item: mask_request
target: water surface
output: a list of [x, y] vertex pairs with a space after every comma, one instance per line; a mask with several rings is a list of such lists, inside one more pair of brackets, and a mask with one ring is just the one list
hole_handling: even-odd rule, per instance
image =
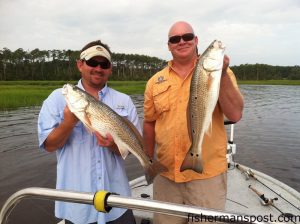
[[[284, 182], [300, 192], [300, 86], [265, 86], [243, 85], [241, 90], [245, 98], [245, 105], [243, 117], [241, 121], [235, 125], [235, 135], [234, 140], [237, 144], [237, 150], [236, 161], [263, 172]], [[37, 119], [40, 107], [33, 108], [24, 108], [17, 110], [6, 112], [0, 112], [0, 208], [11, 194], [23, 188], [35, 186], [36, 187], [42, 187], [55, 188], [56, 170], [56, 158], [54, 153], [41, 152], [38, 148], [37, 137]], [[55, 223], [56, 221], [53, 215], [53, 202], [27, 199], [16, 207], [12, 214], [8, 223], [42, 223]], [[143, 174], [139, 162], [132, 156], [126, 159], [126, 168], [129, 179], [135, 178]], [[143, 119], [143, 95], [132, 95], [132, 98], [137, 107], [139, 117]]]

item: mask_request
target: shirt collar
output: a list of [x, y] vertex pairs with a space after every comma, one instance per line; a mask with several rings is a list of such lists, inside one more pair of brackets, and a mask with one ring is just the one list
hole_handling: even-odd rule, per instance
[[[103, 99], [107, 93], [108, 91], [108, 89], [107, 82], [104, 87], [98, 92], [99, 99]], [[77, 84], [77, 85], [80, 89], [85, 90], [82, 84], [82, 80], [80, 79]]]
[[104, 87], [103, 87], [101, 91], [98, 92], [98, 94], [101, 100], [102, 99], [103, 99], [107, 93], [108, 91], [108, 89], [107, 82]]
[[[175, 72], [176, 74], [176, 72], [173, 67], [173, 60], [170, 60], [168, 63], [169, 75], [171, 71]], [[187, 77], [191, 74], [192, 74], [196, 66], [199, 59], [200, 59], [200, 55], [196, 58], [198, 59], [194, 61], [194, 63], [193, 67], [190, 71], [189, 75], [187, 76], [185, 77]]]
[[[173, 67], [173, 60], [172, 60], [168, 61], [169, 72], [170, 70], [174, 70]], [[200, 58], [200, 54], [197, 58], [198, 59], [194, 61], [194, 67], [193, 65], [194, 69], [197, 63]]]

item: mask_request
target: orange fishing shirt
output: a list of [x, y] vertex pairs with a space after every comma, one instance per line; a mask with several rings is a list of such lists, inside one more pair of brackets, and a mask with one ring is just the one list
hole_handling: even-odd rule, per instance
[[[193, 70], [190, 73], [184, 80], [178, 76], [172, 68], [172, 62], [169, 62], [167, 67], [162, 70], [151, 77], [147, 83], [144, 98], [144, 120], [150, 122], [155, 121], [155, 135], [157, 160], [168, 168], [168, 172], [161, 173], [162, 175], [176, 182], [185, 182], [197, 179], [203, 179], [213, 177], [219, 175], [227, 170], [226, 150], [227, 150], [227, 137], [224, 125], [224, 116], [218, 102], [213, 113], [212, 130], [210, 135], [205, 135], [202, 147], [202, 152], [203, 172], [200, 174], [192, 170], [187, 170], [180, 172], [181, 165], [191, 145], [191, 141], [188, 132], [187, 112], [191, 79]], [[233, 76], [232, 80], [236, 82], [234, 75], [230, 69], [228, 69], [228, 75]]]

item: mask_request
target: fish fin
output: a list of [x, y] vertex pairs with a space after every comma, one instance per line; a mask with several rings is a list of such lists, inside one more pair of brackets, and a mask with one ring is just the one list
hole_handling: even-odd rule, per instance
[[129, 151], [127, 149], [121, 148], [118, 147], [120, 153], [123, 159], [125, 160], [129, 153]]
[[[137, 138], [140, 145], [143, 146], [143, 139], [140, 133], [137, 129], [133, 124], [133, 123], [129, 121], [129, 120], [125, 118], [120, 116], [121, 120], [122, 118], [123, 120], [129, 127], [134, 133]], [[125, 159], [130, 152], [130, 151], [126, 149], [124, 150], [119, 150], [121, 154], [123, 159]]]
[[89, 117], [87, 113], [84, 113], [84, 119], [82, 119], [82, 122], [86, 128], [86, 130], [90, 133], [88, 134], [93, 134], [94, 131], [95, 133], [94, 127], [93, 129], [92, 124]]
[[151, 163], [145, 170], [145, 177], [148, 184], [149, 186], [152, 182], [153, 184], [153, 181], [156, 175], [157, 175], [163, 172], [167, 172], [168, 171], [167, 167], [166, 167], [159, 162], [157, 161], [155, 161]]
[[199, 173], [202, 173], [203, 170], [201, 158], [202, 158], [202, 156], [191, 152], [191, 150], [190, 149], [186, 156], [180, 168], [180, 172], [182, 172], [189, 169], [193, 170]]

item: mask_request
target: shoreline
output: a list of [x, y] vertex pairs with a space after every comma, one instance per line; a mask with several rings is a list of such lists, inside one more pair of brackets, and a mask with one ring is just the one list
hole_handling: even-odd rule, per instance
[[[15, 110], [23, 107], [40, 106], [42, 105], [42, 103], [54, 89], [60, 88], [66, 83], [71, 83], [75, 84], [78, 82], [72, 81], [0, 81], [0, 111], [4, 111]], [[117, 90], [124, 93], [129, 95], [138, 94], [143, 94], [145, 89], [146, 81], [109, 81], [108, 85]], [[278, 86], [283, 85], [296, 86], [300, 86], [300, 80], [262, 80], [256, 81], [246, 80], [244, 81], [238, 81], [238, 85], [274, 85]]]

